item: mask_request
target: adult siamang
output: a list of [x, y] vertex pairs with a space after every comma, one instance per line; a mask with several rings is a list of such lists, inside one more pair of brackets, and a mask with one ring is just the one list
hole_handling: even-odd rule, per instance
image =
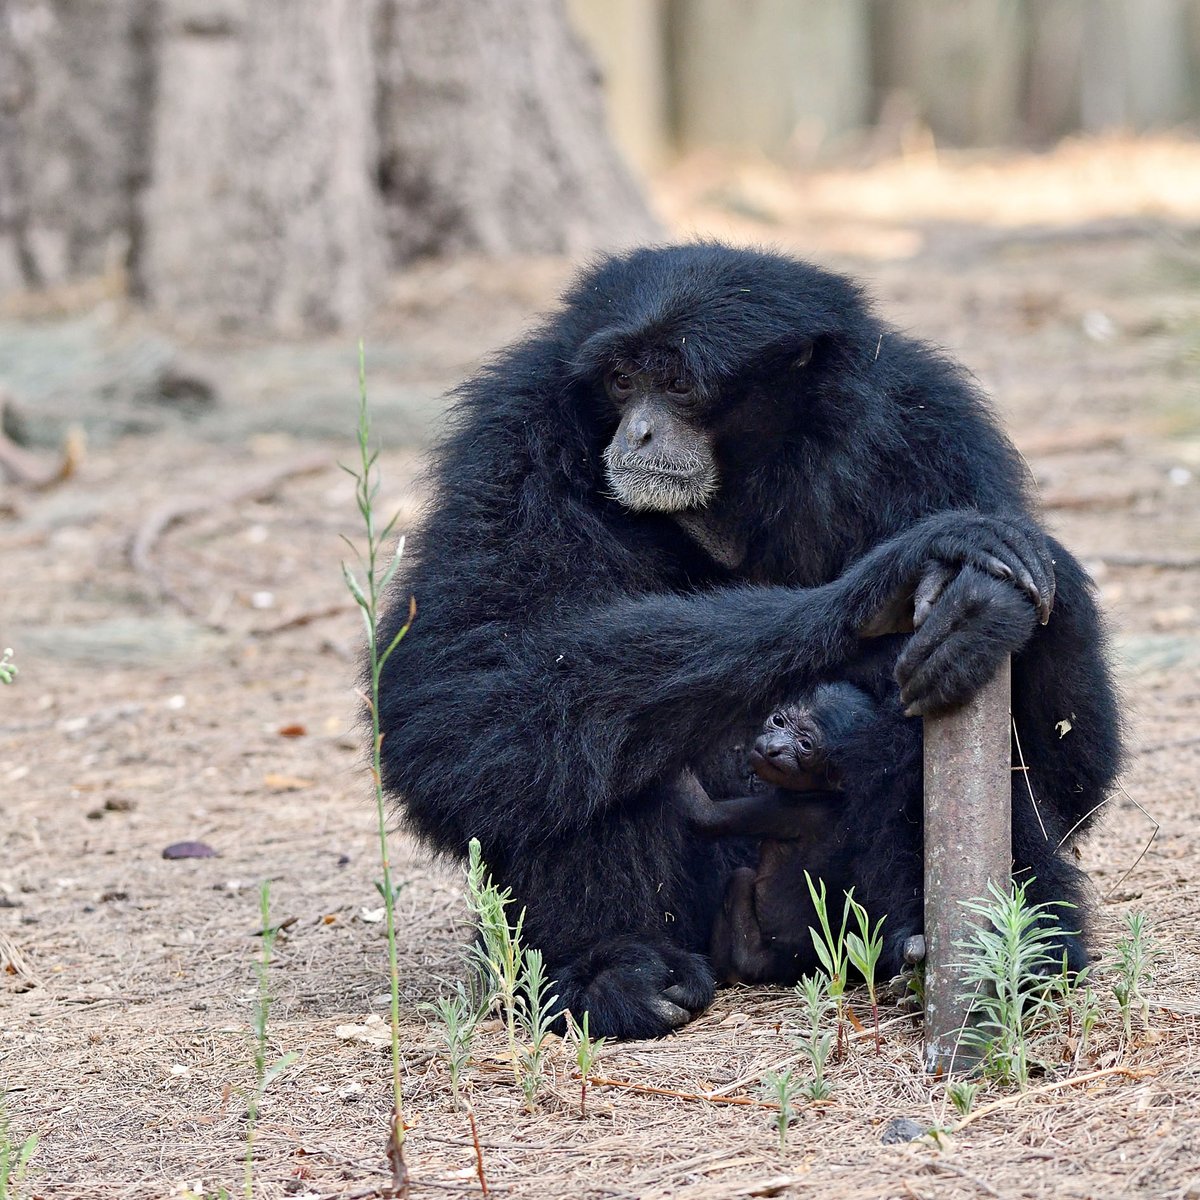
[[[928, 615], [895, 664], [910, 716], [961, 703], [1014, 651], [1015, 712], [1040, 818], [1026, 802], [1013, 814], [1015, 865], [1035, 876], [1034, 899], [1080, 899], [1081, 877], [1063, 853], [1112, 783], [1120, 745], [1098, 617], [1082, 569], [1037, 527], [1021, 461], [965, 373], [942, 355], [880, 322], [851, 281], [783, 256], [704, 244], [638, 251], [603, 261], [577, 279], [558, 313], [460, 387], [451, 428], [432, 461], [431, 498], [414, 564], [395, 582], [384, 637], [400, 626], [415, 595], [417, 618], [382, 677], [384, 782], [416, 832], [434, 849], [460, 857], [474, 835], [496, 876], [527, 909], [526, 936], [543, 949], [561, 1001], [608, 1037], [660, 1036], [708, 1006], [715, 981], [704, 950], [731, 871], [756, 860], [752, 842], [707, 838], [692, 828], [671, 794], [680, 773], [805, 689], [843, 676], [864, 631], [886, 627], [904, 607]], [[1082, 941], [1062, 934], [1074, 962], [1084, 961]]]

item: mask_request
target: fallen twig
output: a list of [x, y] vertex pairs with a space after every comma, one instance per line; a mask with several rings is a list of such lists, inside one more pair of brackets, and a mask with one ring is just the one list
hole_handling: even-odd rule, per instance
[[644, 1094], [666, 1096], [681, 1099], [736, 1106], [751, 1106], [776, 1111], [780, 1110], [778, 1103], [753, 1099], [748, 1097], [738, 1097], [723, 1095], [717, 1092], [689, 1092], [637, 1083], [632, 1081], [593, 1076], [588, 1081], [593, 1086], [618, 1088]]
[[46, 464], [41, 458], [15, 443], [4, 433], [0, 431], [0, 467], [14, 483], [26, 486], [36, 491], [46, 490], [66, 480], [75, 474], [84, 457], [85, 441], [82, 430], [73, 426], [67, 431], [58, 463]]

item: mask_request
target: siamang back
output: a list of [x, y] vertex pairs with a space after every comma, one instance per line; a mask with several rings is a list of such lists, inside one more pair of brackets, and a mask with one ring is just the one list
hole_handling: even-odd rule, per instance
[[[413, 561], [393, 585], [386, 636], [417, 602], [417, 620], [385, 669], [381, 710], [385, 783], [414, 829], [433, 849], [459, 857], [476, 835], [495, 874], [528, 909], [527, 936], [544, 950], [562, 1002], [607, 1036], [655, 1036], [681, 1024], [711, 1001], [714, 979], [702, 952], [728, 876], [755, 856], [745, 841], [697, 838], [669, 801], [670, 782], [804, 688], [843, 677], [864, 633], [915, 602], [930, 613], [895, 665], [911, 715], [960, 704], [1014, 652], [1015, 712], [1041, 822], [1027, 802], [1013, 813], [1016, 867], [1036, 875], [1035, 899], [1082, 899], [1080, 876], [1065, 856], [1110, 786], [1119, 759], [1118, 729], [1100, 627], [1085, 574], [1037, 525], [1021, 461], [966, 374], [943, 355], [881, 323], [849, 280], [782, 256], [706, 244], [637, 251], [588, 269], [566, 294], [559, 312], [459, 388], [448, 434], [433, 457], [430, 502]], [[1060, 740], [1053, 724], [1071, 714], [1072, 734]], [[1083, 944], [1063, 933], [1075, 959]]]

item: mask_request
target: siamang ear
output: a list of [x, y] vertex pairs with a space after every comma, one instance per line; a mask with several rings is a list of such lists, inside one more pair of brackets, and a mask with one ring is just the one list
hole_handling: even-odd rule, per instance
[[811, 363], [815, 352], [815, 343], [813, 339], [802, 339], [794, 349], [789, 366], [795, 370], [803, 369]]

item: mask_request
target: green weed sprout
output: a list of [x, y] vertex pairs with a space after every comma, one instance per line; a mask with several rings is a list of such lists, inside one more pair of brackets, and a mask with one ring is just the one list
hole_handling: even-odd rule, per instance
[[377, 465], [378, 450], [371, 450], [371, 431], [366, 392], [364, 346], [359, 342], [359, 386], [360, 398], [357, 437], [359, 457], [357, 468], [343, 467], [356, 481], [356, 502], [365, 527], [366, 541], [365, 553], [346, 539], [362, 570], [362, 580], [343, 562], [343, 578], [361, 613], [366, 633], [370, 679], [369, 694], [363, 696], [371, 717], [372, 741], [371, 771], [375, 792], [379, 846], [383, 879], [380, 888], [384, 901], [390, 977], [391, 1056], [393, 1105], [390, 1117], [387, 1156], [392, 1175], [392, 1191], [403, 1198], [409, 1195], [409, 1176], [404, 1157], [405, 1131], [399, 1037], [399, 981], [395, 911], [396, 888], [392, 881], [387, 833], [387, 820], [381, 770], [382, 735], [379, 717], [379, 694], [381, 673], [390, 656], [407, 633], [416, 614], [415, 599], [410, 599], [407, 620], [385, 647], [377, 641], [381, 596], [398, 569], [403, 549], [403, 538], [388, 566], [382, 560], [399, 515], [393, 515], [382, 529], [376, 527], [374, 508], [379, 489]]
[[584, 1011], [581, 1022], [576, 1022], [569, 1010], [566, 1015], [568, 1027], [568, 1035], [575, 1044], [576, 1061], [580, 1074], [580, 1118], [586, 1117], [586, 1098], [589, 1079], [600, 1052], [606, 1041], [605, 1037], [591, 1038], [589, 1026], [589, 1013]]
[[811, 1101], [825, 1100], [833, 1089], [824, 1076], [833, 1042], [831, 1034], [822, 1030], [822, 1025], [831, 1007], [827, 978], [818, 974], [803, 976], [794, 989], [800, 1002], [808, 1027], [800, 1042], [801, 1051], [809, 1061], [812, 1071], [812, 1077], [801, 1086], [800, 1093]]
[[874, 1029], [875, 1052], [878, 1056], [881, 1052], [878, 999], [875, 975], [883, 945], [882, 930], [886, 915], [872, 926], [865, 907], [853, 898], [852, 891], [846, 893], [846, 902], [858, 927], [858, 932], [847, 932], [845, 938], [846, 953], [852, 966], [862, 975], [866, 983], [871, 1004]]
[[964, 902], [964, 907], [980, 918], [980, 924], [957, 946], [966, 956], [960, 965], [967, 988], [961, 998], [972, 1001], [978, 1020], [963, 1030], [962, 1041], [979, 1052], [984, 1073], [1004, 1083], [1015, 1083], [1023, 1092], [1028, 1086], [1031, 1062], [1030, 1039], [1043, 1015], [1055, 1005], [1053, 989], [1047, 987], [1047, 976], [1057, 963], [1058, 926], [1048, 919], [1055, 902], [1032, 905], [1027, 900], [1027, 883], [1015, 883], [1008, 892], [989, 882], [990, 897]]
[[11, 648], [4, 648], [0, 658], [0, 684], [12, 684], [15, 677], [19, 672], [19, 668], [12, 662], [13, 652]]
[[1126, 915], [1126, 933], [1116, 944], [1113, 965], [1117, 974], [1112, 987], [1121, 1012], [1124, 1036], [1127, 1043], [1132, 1037], [1132, 1014], [1135, 1006], [1140, 1013], [1143, 1029], [1149, 1029], [1149, 1002], [1144, 991], [1152, 982], [1154, 962], [1164, 954], [1147, 935], [1144, 914], [1131, 912]]
[[437, 1015], [446, 1045], [446, 1062], [452, 1089], [452, 1110], [457, 1111], [462, 1107], [460, 1098], [462, 1080], [470, 1059], [473, 1038], [481, 1016], [480, 1006], [460, 979], [449, 996], [442, 996], [424, 1007]]
[[266, 1091], [270, 1084], [298, 1060], [298, 1052], [289, 1052], [268, 1064], [268, 1025], [271, 1000], [269, 977], [272, 953], [279, 929], [270, 923], [270, 881], [264, 881], [260, 888], [261, 950], [255, 965], [257, 992], [252, 1023], [255, 1084], [247, 1099], [243, 1192], [246, 1200], [253, 1200], [253, 1179], [254, 1143], [257, 1123]]
[[24, 1181], [29, 1163], [37, 1150], [39, 1139], [37, 1134], [32, 1134], [19, 1144], [13, 1142], [1, 1091], [0, 1091], [0, 1200], [16, 1200], [17, 1190]]
[[948, 1089], [948, 1097], [961, 1119], [967, 1117], [973, 1109], [980, 1085], [977, 1083], [965, 1080], [957, 1080], [950, 1083]]
[[472, 837], [469, 844], [467, 876], [467, 900], [480, 936], [472, 948], [478, 969], [481, 992], [487, 998], [485, 1007], [498, 1003], [506, 1027], [514, 1082], [522, 1086], [520, 1055], [516, 1037], [518, 995], [525, 968], [525, 952], [521, 939], [525, 911], [521, 911], [514, 926], [509, 925], [506, 909], [512, 902], [511, 889], [500, 889], [492, 879], [483, 860], [479, 840]]
[[[844, 1054], [844, 1004], [848, 973], [848, 959], [846, 949], [846, 933], [849, 914], [849, 903], [844, 903], [841, 924], [836, 937], [832, 932], [828, 911], [825, 880], [818, 880], [819, 890], [806, 869], [804, 875], [821, 929], [820, 933], [810, 926], [809, 931], [819, 960], [828, 978], [827, 990], [836, 1007], [837, 1019], [837, 1056], [840, 1061]], [[851, 900], [853, 889], [846, 894], [847, 902]]]
[[784, 1153], [786, 1148], [788, 1128], [795, 1118], [794, 1102], [798, 1096], [802, 1094], [803, 1088], [792, 1069], [784, 1071], [766, 1073], [762, 1080], [762, 1091], [778, 1105], [776, 1121], [780, 1153]]
[[558, 996], [548, 994], [555, 984], [546, 978], [542, 950], [530, 948], [524, 951], [519, 984], [520, 1023], [526, 1044], [519, 1053], [520, 1081], [525, 1097], [527, 1112], [532, 1113], [537, 1110], [537, 1096], [544, 1081], [544, 1069], [551, 1023], [557, 1014], [556, 1008]]

